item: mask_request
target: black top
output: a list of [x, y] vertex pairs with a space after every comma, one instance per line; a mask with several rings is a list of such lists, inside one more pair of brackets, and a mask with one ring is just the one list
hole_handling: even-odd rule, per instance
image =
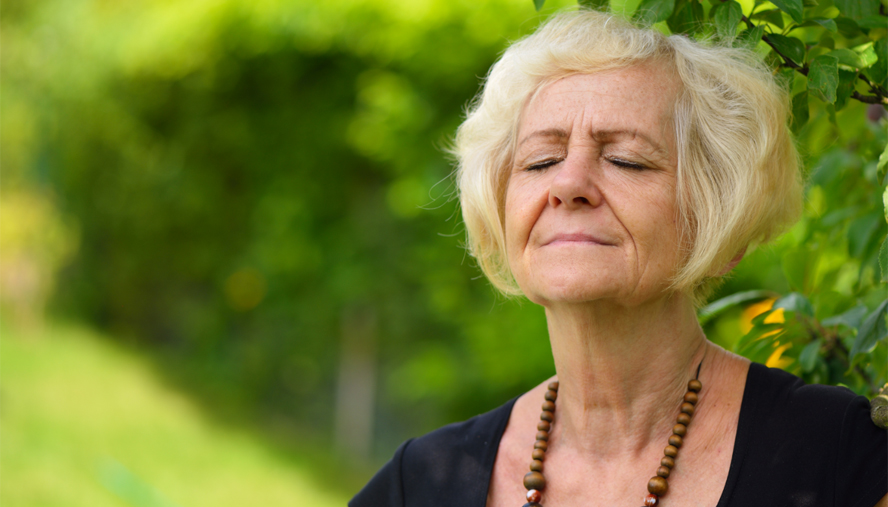
[[[877, 427], [870, 419], [868, 400], [845, 388], [806, 384], [800, 379], [784, 371], [753, 363], [750, 367], [742, 402], [733, 454], [727, 480], [717, 507], [807, 507], [811, 506], [872, 507], [888, 492], [888, 432]], [[422, 437], [409, 440], [400, 446], [393, 457], [349, 503], [349, 507], [404, 506], [484, 506], [497, 450], [514, 404], [514, 399], [500, 407], [464, 422], [448, 425]]]

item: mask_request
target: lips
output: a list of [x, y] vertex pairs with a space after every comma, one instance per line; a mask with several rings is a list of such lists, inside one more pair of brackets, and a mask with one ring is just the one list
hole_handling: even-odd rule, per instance
[[582, 233], [565, 233], [563, 234], [556, 234], [543, 243], [543, 246], [566, 244], [593, 244], [605, 246], [614, 246], [614, 243], [598, 236]]

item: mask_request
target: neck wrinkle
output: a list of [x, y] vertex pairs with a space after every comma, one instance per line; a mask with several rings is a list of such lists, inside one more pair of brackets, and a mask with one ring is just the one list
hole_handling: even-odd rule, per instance
[[546, 308], [551, 343], [560, 387], [551, 444], [557, 446], [557, 440], [575, 451], [602, 459], [639, 456], [651, 445], [662, 446], [672, 427], [689, 380], [695, 377], [697, 367], [704, 355], [707, 343], [690, 300], [682, 295], [673, 295], [645, 305], [631, 308], [605, 304], [601, 302]]

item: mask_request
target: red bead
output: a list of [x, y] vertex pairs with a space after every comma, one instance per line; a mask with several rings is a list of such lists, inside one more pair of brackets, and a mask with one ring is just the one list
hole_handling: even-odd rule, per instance
[[645, 497], [645, 501], [644, 506], [647, 507], [656, 507], [658, 504], [658, 498], [656, 495], [650, 494]]
[[540, 502], [542, 497], [541, 492], [535, 489], [530, 489], [532, 490], [527, 491], [526, 499], [530, 502]]

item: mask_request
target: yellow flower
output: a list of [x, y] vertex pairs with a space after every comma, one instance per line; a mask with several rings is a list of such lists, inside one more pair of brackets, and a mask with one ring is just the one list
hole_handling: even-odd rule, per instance
[[[740, 320], [740, 325], [743, 335], [747, 333], [753, 328], [752, 320], [759, 315], [772, 309], [775, 299], [770, 298], [751, 305], [744, 310]], [[765, 318], [764, 322], [769, 324], [774, 323], [785, 323], [784, 312], [783, 308], [779, 308]], [[773, 331], [762, 336], [763, 337], [776, 333], [778, 331]]]

